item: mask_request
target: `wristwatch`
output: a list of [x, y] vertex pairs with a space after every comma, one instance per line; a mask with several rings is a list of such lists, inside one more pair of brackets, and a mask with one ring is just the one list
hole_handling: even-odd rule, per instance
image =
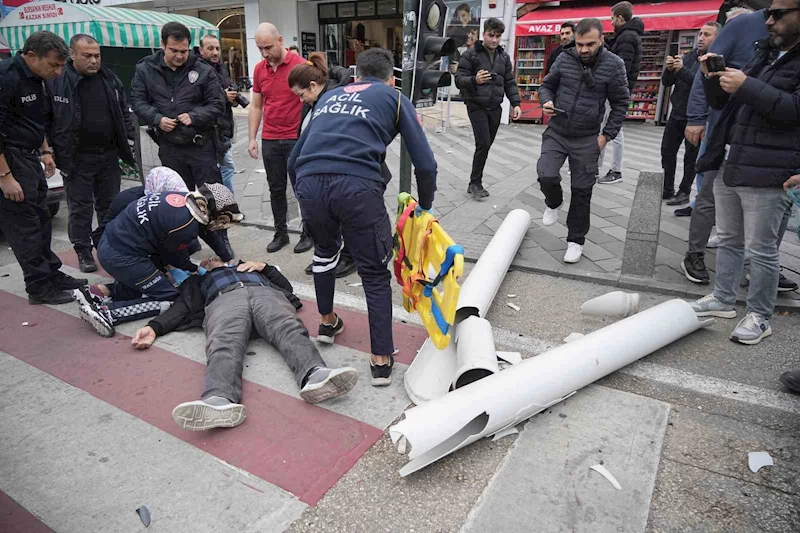
[[0, 178], [4, 178], [12, 174], [12, 172], [13, 171], [9, 170], [8, 171], [4, 173], [0, 173]]
[[49, 150], [41, 150], [40, 152], [40, 156], [47, 155], [54, 155], [54, 153], [52, 149], [47, 149]]

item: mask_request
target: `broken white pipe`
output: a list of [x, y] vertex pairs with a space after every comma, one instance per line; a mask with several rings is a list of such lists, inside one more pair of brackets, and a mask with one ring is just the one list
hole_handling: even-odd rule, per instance
[[400, 471], [401, 476], [406, 476], [471, 443], [515, 425], [559, 402], [585, 386], [709, 324], [713, 321], [699, 321], [688, 303], [676, 299], [661, 304], [520, 363], [508, 369], [465, 386], [406, 412], [405, 419], [390, 428], [390, 435], [394, 443], [404, 436], [410, 446], [409, 461]]
[[484, 317], [497, 293], [530, 224], [530, 214], [524, 210], [518, 209], [510, 212], [506, 217], [460, 289], [455, 322], [451, 343], [443, 350], [439, 350], [428, 339], [423, 345], [404, 376], [404, 384], [409, 398], [417, 405], [445, 395], [454, 379], [456, 368], [456, 342], [459, 332], [459, 323], [471, 316]]
[[581, 313], [585, 315], [600, 316], [619, 316], [626, 317], [637, 313], [639, 308], [640, 298], [639, 294], [633, 293], [633, 294], [620, 291], [613, 291], [588, 301], [581, 305]]
[[500, 371], [492, 331], [492, 327], [488, 320], [476, 316], [472, 316], [459, 323], [455, 339], [456, 345], [456, 371], [452, 378], [452, 389], [456, 389], [473, 382], [489, 376]]
[[456, 315], [456, 324], [473, 314], [484, 318], [496, 295], [505, 276], [530, 225], [530, 215], [527, 211], [520, 209], [515, 209], [508, 214], [462, 285], [459, 294]]

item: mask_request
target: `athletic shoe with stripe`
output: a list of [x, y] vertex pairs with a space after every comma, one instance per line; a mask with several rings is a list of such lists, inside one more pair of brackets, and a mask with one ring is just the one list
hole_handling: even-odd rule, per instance
[[343, 332], [344, 327], [342, 319], [336, 315], [336, 320], [334, 324], [320, 324], [318, 331], [317, 341], [326, 344], [333, 344], [335, 336]]
[[172, 412], [172, 418], [181, 428], [191, 431], [203, 431], [215, 428], [229, 428], [238, 426], [244, 422], [247, 415], [247, 411], [245, 405], [233, 403], [225, 397], [212, 396], [204, 399], [182, 403], [174, 408]]

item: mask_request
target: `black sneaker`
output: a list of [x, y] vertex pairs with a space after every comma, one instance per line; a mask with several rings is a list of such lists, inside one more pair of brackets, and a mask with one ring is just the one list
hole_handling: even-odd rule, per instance
[[60, 271], [55, 271], [50, 278], [50, 284], [56, 289], [67, 291], [71, 291], [79, 288], [88, 285], [88, 279], [82, 278], [74, 278]]
[[687, 279], [693, 283], [706, 284], [710, 284], [710, 279], [704, 260], [704, 254], [697, 252], [693, 253], [689, 251], [680, 265]]
[[312, 263], [308, 265], [305, 269], [305, 273], [308, 275], [312, 275], [313, 273], [313, 261]]
[[28, 298], [29, 304], [34, 305], [48, 304], [51, 305], [59, 305], [69, 303], [73, 301], [73, 297], [72, 293], [65, 290], [58, 289], [50, 284], [46, 284], [35, 291], [28, 293]]
[[[780, 272], [779, 277], [777, 292], [789, 292], [798, 290], [798, 284], [791, 280], [787, 278]], [[741, 282], [740, 286], [744, 288], [749, 287], [750, 278], [750, 274], [749, 272], [745, 274], [745, 279]]]
[[335, 271], [335, 278], [342, 278], [348, 276], [356, 271], [356, 265], [354, 261], [350, 258], [341, 257]]
[[670, 199], [666, 202], [668, 206], [675, 206], [685, 204], [690, 202], [690, 195], [680, 191]]
[[379, 365], [373, 364], [370, 359], [371, 383], [374, 386], [387, 386], [391, 384], [392, 380], [392, 374], [394, 362], [394, 357], [389, 356], [390, 361], [389, 364]]
[[778, 292], [787, 292], [794, 291], [798, 290], [798, 284], [795, 282], [787, 278], [781, 273], [779, 276], [778, 288]]
[[800, 394], [800, 371], [788, 371], [783, 373], [780, 377], [780, 381], [786, 388], [792, 392]]
[[102, 337], [114, 337], [115, 330], [110, 312], [106, 306], [100, 306], [94, 303], [86, 303], [79, 300], [79, 317], [86, 322]]
[[342, 332], [344, 328], [343, 321], [336, 314], [336, 320], [333, 325], [327, 324], [320, 324], [318, 331], [317, 341], [326, 344], [334, 344], [334, 337]]
[[79, 267], [80, 271], [85, 273], [94, 272], [98, 271], [98, 267], [91, 252], [92, 251], [82, 251], [77, 253]]
[[485, 190], [481, 184], [477, 183], [471, 183], [468, 187], [468, 194], [470, 194], [476, 199], [483, 199], [489, 197], [489, 192]]
[[664, 190], [662, 194], [662, 198], [663, 200], [667, 200], [671, 199], [675, 196], [675, 192], [672, 190]]
[[684, 208], [678, 209], [674, 211], [674, 215], [678, 217], [691, 217], [692, 213], [693, 210], [691, 206], [689, 206]]
[[597, 184], [614, 184], [622, 181], [623, 177], [621, 172], [609, 170], [607, 174], [597, 180]]
[[289, 244], [289, 238], [288, 234], [284, 233], [276, 233], [271, 241], [267, 247], [267, 252], [272, 253], [277, 252], [285, 246]]

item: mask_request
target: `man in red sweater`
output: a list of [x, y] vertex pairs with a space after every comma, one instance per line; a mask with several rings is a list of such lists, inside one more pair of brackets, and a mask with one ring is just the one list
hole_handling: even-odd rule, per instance
[[[269, 23], [262, 23], [256, 28], [255, 41], [264, 59], [255, 66], [251, 103], [249, 110], [249, 155], [258, 160], [259, 154], [257, 135], [263, 117], [262, 138], [262, 152], [270, 193], [270, 201], [274, 219], [275, 234], [272, 241], [267, 247], [268, 253], [276, 252], [289, 243], [287, 227], [287, 213], [288, 205], [286, 196], [288, 175], [287, 164], [289, 156], [296, 142], [301, 113], [302, 103], [292, 92], [288, 84], [288, 75], [295, 66], [306, 61], [300, 56], [289, 52], [284, 46], [283, 38], [274, 25]], [[300, 240], [294, 249], [295, 253], [307, 252], [314, 244], [304, 230]]]

